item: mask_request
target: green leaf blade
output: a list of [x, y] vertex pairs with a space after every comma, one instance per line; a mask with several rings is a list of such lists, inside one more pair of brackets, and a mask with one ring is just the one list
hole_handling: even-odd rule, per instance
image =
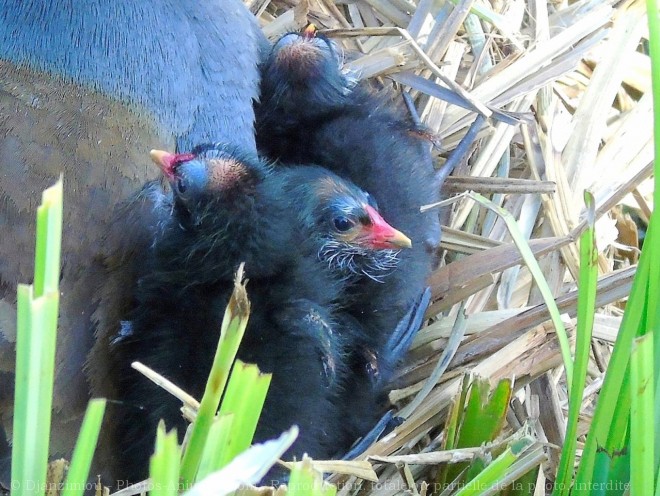
[[62, 494], [62, 496], [82, 496], [88, 478], [92, 460], [96, 447], [106, 405], [106, 399], [94, 399], [89, 402], [74, 451]]

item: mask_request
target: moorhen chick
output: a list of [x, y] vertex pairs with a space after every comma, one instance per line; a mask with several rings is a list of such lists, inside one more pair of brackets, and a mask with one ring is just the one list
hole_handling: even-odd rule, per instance
[[[289, 33], [276, 42], [270, 55], [263, 65], [260, 98], [255, 110], [258, 150], [266, 156], [284, 163], [312, 162], [337, 173], [371, 194], [383, 216], [411, 237], [413, 249], [392, 253], [388, 269], [358, 275], [343, 301], [348, 311], [364, 331], [362, 335], [353, 337], [357, 351], [352, 353], [353, 389], [364, 392], [344, 401], [348, 408], [346, 418], [357, 422], [356, 430], [364, 433], [375, 420], [379, 411], [373, 404], [386, 404], [385, 387], [392, 377], [396, 363], [403, 356], [420, 324], [424, 308], [421, 295], [433, 266], [440, 237], [440, 228], [437, 212], [420, 213], [420, 206], [439, 201], [439, 185], [434, 172], [428, 135], [401, 110], [392, 107], [391, 98], [375, 93], [364, 83], [359, 83], [341, 70], [341, 58], [332, 42], [316, 33], [311, 26], [301, 34]], [[373, 417], [361, 412], [375, 412]]]
[[119, 402], [121, 410], [115, 424], [121, 457], [113, 471], [132, 482], [144, 478], [158, 420], [164, 418], [168, 428], [176, 427], [181, 436], [187, 427], [180, 414], [178, 401], [129, 368], [135, 359], [145, 363], [194, 396], [201, 397], [216, 348], [220, 324], [232, 287], [233, 272], [244, 260], [252, 312], [238, 355], [245, 362], [256, 363], [262, 371], [274, 374], [255, 438], [256, 442], [275, 437], [295, 423], [300, 426], [300, 436], [286, 456], [300, 458], [304, 452], [316, 458], [327, 458], [349, 447], [352, 440], [338, 411], [338, 401], [346, 384], [347, 336], [355, 334], [337, 306], [345, 279], [333, 269], [343, 247], [357, 254], [409, 245], [409, 239], [386, 223], [369, 204], [368, 196], [358, 188], [326, 170], [313, 166], [273, 170], [255, 156], [221, 144], [201, 145], [188, 154], [151, 153], [172, 186], [171, 213], [140, 258], [142, 267], [133, 291], [134, 308], [127, 314], [110, 346], [115, 389], [107, 394]]
[[[93, 342], [94, 312], [115, 313], [97, 299], [120, 300], [122, 286], [105, 287], [106, 280], [131, 280], [130, 274], [108, 279], [103, 253], [110, 245], [133, 246], [129, 233], [148, 240], [138, 227], [158, 225], [158, 215], [150, 221], [142, 217], [155, 211], [151, 202], [163, 196], [156, 185], [138, 201], [142, 214], [127, 214], [135, 225], [106, 234], [114, 207], [142, 186], [151, 174], [145, 143], [165, 148], [184, 147], [217, 137], [254, 151], [252, 100], [258, 95], [258, 65], [267, 43], [256, 21], [240, 0], [193, 0], [171, 1], [93, 0], [79, 3], [66, 0], [5, 0], [0, 11], [0, 172], [0, 226], [4, 235], [0, 237], [0, 373], [4, 384], [14, 385], [15, 301], [16, 283], [32, 280], [35, 209], [40, 191], [54, 182], [63, 171], [65, 195], [60, 312], [51, 453], [69, 456], [89, 394], [83, 366]], [[12, 428], [13, 388], [4, 388], [0, 394], [0, 419], [8, 431]], [[101, 380], [104, 360], [102, 352], [91, 359], [92, 383]], [[0, 443], [0, 459], [7, 460], [5, 443]], [[129, 263], [115, 266], [117, 272], [133, 266]], [[131, 251], [117, 258], [130, 260]], [[8, 473], [0, 468], [0, 480]]]

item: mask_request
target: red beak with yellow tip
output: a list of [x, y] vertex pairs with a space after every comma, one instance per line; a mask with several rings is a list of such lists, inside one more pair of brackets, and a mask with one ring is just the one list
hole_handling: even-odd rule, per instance
[[150, 151], [150, 156], [153, 162], [158, 166], [161, 171], [168, 179], [174, 177], [174, 171], [175, 155], [171, 153], [164, 151], [154, 149]]
[[173, 179], [175, 175], [175, 169], [178, 164], [191, 160], [195, 158], [195, 154], [174, 154], [164, 151], [154, 149], [150, 151], [150, 156], [152, 160], [160, 169], [167, 179]]
[[412, 248], [412, 241], [406, 235], [389, 225], [377, 211], [372, 207], [366, 204], [365, 208], [371, 220], [371, 226], [363, 226], [363, 237], [370, 247], [376, 249], [389, 249]]
[[315, 24], [311, 23], [309, 23], [303, 30], [301, 34], [302, 34], [303, 38], [307, 40], [310, 40], [316, 37], [318, 30], [318, 29]]

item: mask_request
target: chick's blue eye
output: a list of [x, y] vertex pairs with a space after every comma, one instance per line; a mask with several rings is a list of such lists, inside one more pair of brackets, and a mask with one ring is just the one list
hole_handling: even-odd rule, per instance
[[334, 225], [337, 230], [341, 232], [345, 232], [349, 230], [353, 227], [353, 222], [347, 218], [342, 216], [340, 217], [336, 217], [334, 220]]
[[177, 181], [177, 188], [179, 192], [179, 193], [183, 193], [186, 191], [187, 187], [187, 186], [184, 180], [180, 178]]

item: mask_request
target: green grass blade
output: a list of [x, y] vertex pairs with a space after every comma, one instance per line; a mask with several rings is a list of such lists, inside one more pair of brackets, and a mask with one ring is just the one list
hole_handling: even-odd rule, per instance
[[541, 464], [547, 461], [547, 456], [545, 452], [546, 447], [541, 442], [536, 442], [527, 448], [506, 470], [491, 488], [481, 493], [487, 495], [498, 494], [502, 496], [525, 495], [533, 496], [534, 482], [535, 482], [539, 472]]
[[534, 496], [535, 485], [538, 477], [539, 467], [534, 470], [531, 470], [516, 480], [515, 483], [508, 487], [508, 491], [504, 494], [507, 496]]
[[44, 192], [37, 214], [37, 234], [35, 256], [35, 286], [19, 285], [17, 292], [17, 318], [16, 373], [12, 459], [12, 479], [15, 495], [43, 494], [48, 455], [54, 371], [56, 337], [59, 302], [60, 251], [62, 220], [62, 180]]
[[[459, 438], [459, 433], [460, 425], [470, 389], [470, 382], [471, 378], [469, 374], [464, 374], [460, 390], [456, 395], [452, 402], [447, 418], [443, 432], [445, 437], [443, 445], [444, 450], [456, 449]], [[447, 487], [447, 481], [452, 481], [456, 476], [457, 471], [452, 471], [452, 467], [450, 464], [443, 464], [439, 469], [435, 482], [438, 487]], [[450, 480], [450, 470], [453, 474]]]
[[294, 442], [298, 434], [298, 428], [294, 426], [283, 434], [277, 439], [268, 441], [261, 444], [256, 444], [236, 457], [231, 463], [224, 468], [211, 474], [193, 486], [191, 490], [187, 492], [185, 496], [223, 496], [234, 492], [238, 490], [238, 494], [245, 494], [240, 488], [246, 484], [254, 484], [264, 477], [268, 471], [273, 465]]
[[227, 445], [223, 449], [223, 454], [220, 468], [227, 464], [237, 455], [249, 447], [252, 441], [271, 380], [271, 374], [261, 374], [257, 366], [248, 364], [236, 359], [220, 410], [220, 415], [234, 414], [234, 421]]
[[[651, 71], [653, 102], [654, 128], [654, 154], [655, 158], [654, 167], [654, 207], [660, 204], [660, 58], [660, 9], [657, 0], [647, 0], [647, 17], [649, 29], [648, 48], [651, 61]], [[655, 311], [651, 317], [650, 328], [654, 330], [654, 343], [653, 347], [655, 355], [654, 364], [655, 399], [654, 417], [656, 426], [660, 424], [660, 356], [660, 334], [659, 330], [660, 316], [660, 305], [654, 304]], [[654, 469], [656, 476], [656, 494], [660, 494], [660, 436], [656, 435], [654, 450]], [[649, 300], [656, 303], [660, 297], [660, 281], [658, 277], [651, 277], [649, 284]], [[651, 262], [650, 270], [653, 275], [660, 274], [660, 261], [657, 256]], [[654, 245], [655, 254], [658, 247]]]
[[337, 493], [337, 487], [332, 484], [327, 484], [327, 483], [323, 485], [321, 489], [320, 496], [335, 496]]
[[[584, 448], [576, 480], [576, 489], [573, 494], [588, 494], [593, 483], [605, 480], [625, 480], [621, 461], [627, 457], [630, 450], [617, 451], [617, 447], [628, 447], [620, 431], [627, 432], [626, 421], [630, 419], [631, 397], [629, 393], [631, 376], [628, 366], [634, 338], [643, 335], [650, 329], [657, 329], [660, 318], [660, 307], [657, 303], [660, 293], [660, 261], [656, 255], [660, 250], [660, 236], [657, 216], [654, 212], [650, 219], [648, 230], [623, 318]], [[649, 28], [649, 48], [651, 57], [654, 104], [655, 178], [654, 205], [660, 200], [660, 105], [660, 24], [657, 0], [647, 0]], [[654, 332], [654, 352], [660, 349], [660, 333]], [[656, 358], [655, 363], [654, 378], [659, 379], [660, 367]], [[654, 423], [660, 422], [660, 413], [657, 408], [653, 414]], [[658, 473], [658, 452], [654, 459], [654, 472]], [[628, 471], [635, 477], [637, 466], [631, 466]], [[655, 446], [660, 450], [660, 440], [655, 440]], [[656, 391], [656, 403], [660, 394], [660, 387]], [[609, 476], [603, 476], [606, 468]], [[601, 446], [606, 439], [606, 447]]]
[[[44, 424], [50, 426], [50, 396], [42, 398], [41, 373], [41, 358], [44, 354], [45, 341], [40, 339], [44, 331], [43, 323], [46, 310], [46, 297], [34, 300], [31, 286], [18, 285], [17, 317], [17, 330], [16, 385], [13, 428], [14, 434], [12, 454], [12, 478], [15, 489], [13, 494], [42, 494], [43, 492], [31, 489], [25, 484], [29, 481], [35, 485], [45, 482], [48, 454], [48, 435], [44, 438], [41, 433]], [[41, 411], [48, 406], [48, 412]]]
[[[647, 7], [649, 31], [649, 42], [648, 47], [651, 60], [651, 68], [652, 86], [654, 105], [653, 109], [654, 115], [654, 154], [656, 158], [660, 157], [660, 55], [660, 8], [656, 0], [647, 0]], [[660, 204], [660, 165], [656, 160], [654, 167], [654, 205]]]
[[462, 381], [461, 388], [453, 401], [444, 430], [445, 435], [444, 450], [456, 449], [459, 437], [459, 429], [466, 402], [470, 391], [471, 377], [469, 374], [465, 374]]
[[228, 446], [231, 433], [233, 426], [234, 414], [228, 414], [219, 416], [215, 418], [208, 435], [197, 475], [197, 480], [200, 480], [223, 467], [223, 454]]
[[[619, 391], [620, 397], [614, 406], [609, 422], [609, 430], [603, 429], [603, 438], [598, 440], [594, 457], [593, 466], [584, 479], [579, 479], [580, 471], [573, 490], [573, 494], [593, 494], [594, 488], [608, 488], [607, 496], [622, 495], [630, 477], [629, 433], [630, 395], [630, 384], [628, 370], [624, 369]], [[590, 429], [594, 429], [593, 421]]]
[[573, 477], [577, 437], [577, 430], [591, 347], [591, 339], [593, 327], [598, 271], [598, 252], [595, 240], [594, 227], [595, 223], [594, 200], [592, 193], [585, 192], [585, 203], [587, 207], [587, 227], [580, 240], [580, 278], [578, 286], [578, 308], [576, 348], [573, 381], [570, 396], [567, 428], [555, 485], [553, 495], [568, 495]]
[[291, 473], [287, 495], [290, 496], [334, 496], [336, 493], [336, 487], [332, 485], [328, 484], [323, 481], [322, 474], [314, 469], [310, 458], [305, 455], [300, 463], [294, 464]]
[[653, 496], [654, 478], [654, 458], [653, 454], [655, 437], [655, 431], [653, 405], [653, 358], [653, 333], [649, 333], [636, 339], [634, 343], [631, 358], [631, 390], [632, 400], [631, 405], [630, 430], [631, 493], [637, 496]]
[[63, 197], [63, 189], [62, 178], [53, 186], [45, 190], [42, 195], [42, 202], [37, 211], [37, 237], [35, 255], [34, 296], [37, 298], [48, 292], [58, 291], [60, 274], [60, 269]]
[[[474, 381], [461, 424], [458, 447], [476, 447], [492, 441], [500, 434], [504, 424], [511, 397], [511, 379], [501, 379], [492, 392], [489, 379], [478, 378]], [[484, 469], [485, 464], [481, 458], [476, 458], [466, 472], [466, 479], [470, 480], [479, 474]], [[459, 463], [456, 467], [461, 467]]]
[[189, 487], [195, 480], [196, 475], [204, 449], [204, 445], [210, 429], [228, 379], [229, 374], [248, 321], [250, 309], [250, 305], [242, 278], [242, 266], [237, 273], [234, 290], [227, 307], [221, 327], [221, 333], [216, 353], [206, 386], [192, 430], [188, 446], [184, 454], [181, 467], [181, 478], [185, 487]]
[[505, 420], [511, 393], [511, 380], [507, 379], [500, 380], [491, 393], [490, 383], [488, 379], [476, 378], [473, 383], [469, 399], [468, 399], [464, 416], [461, 426], [460, 437], [457, 447], [475, 447], [487, 442], [493, 441], [500, 433]]
[[155, 447], [155, 451], [150, 460], [150, 486], [151, 488], [149, 492], [151, 496], [176, 496], [179, 492], [179, 480], [180, 450], [176, 430], [165, 433], [165, 425], [161, 422], [158, 426]]
[[608, 436], [604, 445], [599, 447], [610, 459], [609, 473], [605, 474], [605, 479], [613, 489], [613, 494], [622, 494], [625, 486], [630, 480], [629, 446], [630, 432], [629, 428], [630, 420], [631, 393], [630, 392], [630, 375], [628, 369], [625, 373], [620, 392], [622, 396], [619, 400], [614, 412], [610, 429]]
[[[500, 380], [491, 392], [490, 382], [486, 379], [465, 375], [462, 389], [450, 411], [446, 428], [448, 442], [444, 449], [453, 449], [469, 447], [477, 447], [494, 440], [500, 433], [504, 424], [511, 394], [511, 381], [507, 379]], [[444, 487], [446, 481], [453, 481], [467, 468], [468, 462], [446, 465], [441, 469], [436, 482]], [[470, 468], [460, 478], [469, 479], [475, 476], [484, 468], [484, 464], [479, 458], [470, 463]]]
[[288, 496], [305, 496], [318, 493], [320, 489], [320, 478], [314, 470], [312, 465], [307, 457], [304, 457], [301, 463], [296, 464], [292, 469], [288, 487]]
[[31, 391], [30, 384], [30, 352], [29, 343], [31, 339], [31, 316], [29, 303], [32, 296], [32, 286], [18, 285], [17, 292], [17, 335], [16, 358], [15, 411], [13, 422], [13, 439], [11, 469], [12, 483], [12, 488], [16, 494], [25, 494], [20, 488], [16, 489], [16, 485], [27, 479], [26, 474], [32, 470], [29, 466], [27, 446], [29, 442], [35, 442], [28, 439], [31, 431], [26, 427], [37, 419], [30, 418], [31, 411], [27, 411], [27, 405], [34, 401], [29, 396]]
[[621, 427], [629, 414], [630, 396], [625, 393], [628, 379], [628, 365], [634, 337], [642, 333], [647, 326], [646, 318], [647, 312], [647, 294], [650, 272], [650, 258], [655, 256], [652, 248], [659, 240], [656, 233], [658, 227], [654, 220], [657, 216], [652, 216], [636, 274], [627, 303], [626, 308], [612, 354], [584, 448], [576, 479], [577, 490], [572, 491], [575, 495], [589, 493], [578, 488], [589, 488], [594, 476], [597, 450], [607, 441], [609, 451], [613, 446], [611, 434], [614, 422]]
[[504, 479], [509, 468], [514, 462], [535, 443], [531, 437], [525, 436], [523, 438], [513, 441], [505, 451], [486, 467], [479, 475], [463, 486], [456, 494], [456, 496], [475, 496], [490, 491], [494, 488], [498, 487], [500, 481]]
[[525, 263], [534, 279], [547, 307], [557, 334], [566, 375], [569, 392], [572, 383], [573, 371], [573, 361], [571, 355], [569, 340], [553, 295], [543, 275], [542, 271], [529, 246], [526, 240], [520, 231], [515, 219], [509, 212], [493, 203], [483, 196], [476, 193], [470, 193], [469, 196], [483, 206], [495, 212], [504, 220], [508, 230], [513, 240], [521, 254]]
[[74, 451], [62, 494], [62, 496], [80, 496], [83, 494], [89, 474], [90, 467], [97, 443], [106, 404], [106, 399], [94, 399], [89, 402]]

